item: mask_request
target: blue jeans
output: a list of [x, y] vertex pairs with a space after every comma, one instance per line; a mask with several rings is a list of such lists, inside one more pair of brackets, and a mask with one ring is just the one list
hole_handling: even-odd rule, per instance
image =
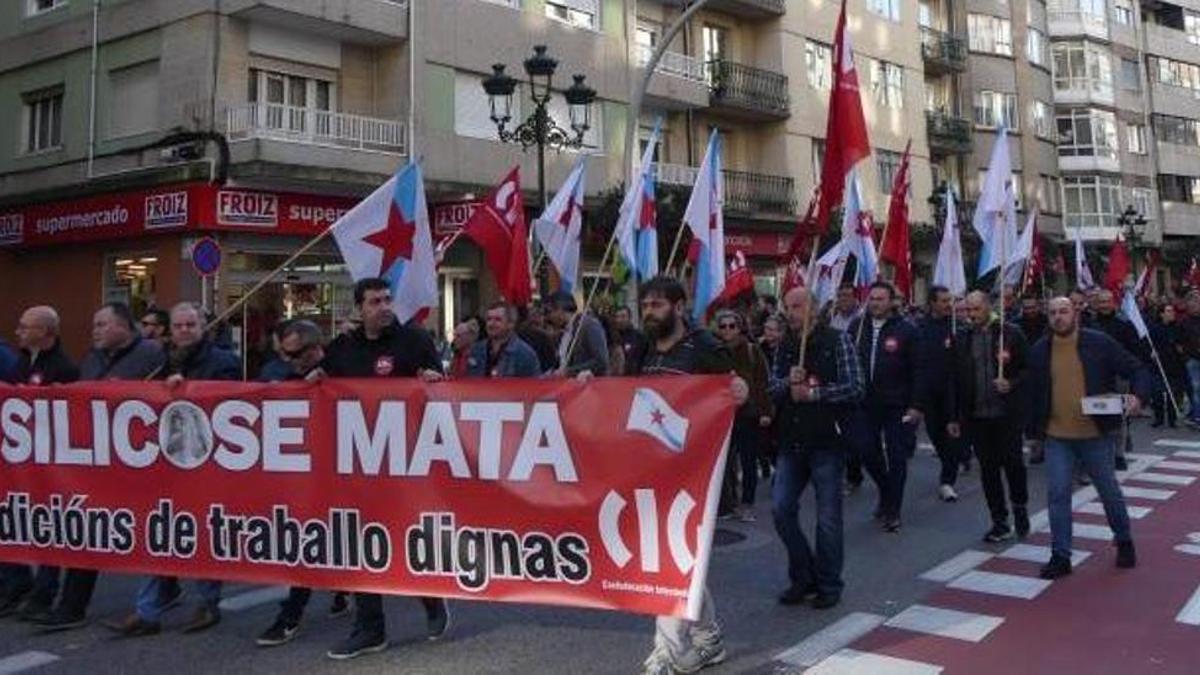
[[1190, 387], [1190, 393], [1191, 405], [1189, 417], [1194, 421], [1200, 421], [1200, 360], [1192, 359], [1188, 359], [1185, 364]]
[[[138, 592], [135, 605], [137, 616], [144, 621], [154, 623], [159, 623], [165, 608], [165, 599], [162, 592], [162, 586], [169, 581], [169, 577], [151, 577], [144, 582]], [[219, 604], [222, 586], [222, 582], [216, 581], [196, 580], [195, 584], [196, 590], [204, 604], [211, 608], [216, 609]]]
[[879, 509], [883, 516], [899, 518], [901, 510], [907, 477], [907, 463], [914, 453], [916, 444], [915, 425], [903, 422], [904, 409], [897, 407], [884, 407], [869, 405], [853, 413], [850, 432], [853, 448], [869, 474], [876, 483], [880, 493]]
[[1070, 559], [1072, 534], [1072, 503], [1073, 472], [1077, 461], [1090, 477], [1100, 497], [1110, 527], [1117, 542], [1132, 541], [1130, 523], [1124, 500], [1115, 473], [1111, 439], [1107, 437], [1079, 440], [1056, 439], [1048, 437], [1045, 442], [1045, 468], [1048, 487], [1048, 508], [1052, 539], [1052, 554]]
[[[774, 522], [776, 530], [788, 551], [788, 575], [793, 586], [803, 588], [815, 583], [819, 593], [825, 596], [839, 597], [844, 585], [841, 576], [843, 563], [842, 480], [845, 458], [839, 449], [814, 449], [802, 454], [782, 448], [777, 461], [772, 493]], [[810, 481], [816, 490], [817, 516], [815, 557], [799, 524], [799, 500]]]

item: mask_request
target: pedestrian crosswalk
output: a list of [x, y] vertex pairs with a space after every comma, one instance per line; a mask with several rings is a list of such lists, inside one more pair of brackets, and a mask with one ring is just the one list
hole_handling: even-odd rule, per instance
[[942, 672], [943, 668], [931, 664], [850, 649], [843, 649], [833, 655], [813, 669], [806, 671], [806, 675], [937, 675]]
[[1144, 472], [1130, 477], [1133, 480], [1169, 485], [1186, 486], [1194, 482], [1196, 478], [1192, 476], [1186, 476], [1171, 474], [1165, 474], [1153, 472]]
[[922, 633], [970, 642], [980, 642], [1003, 623], [1004, 618], [918, 604], [911, 606], [884, 623], [887, 627]]
[[980, 593], [1025, 599], [1033, 599], [1049, 587], [1051, 582], [1037, 578], [1013, 574], [974, 570], [963, 575], [947, 584], [949, 588]]
[[43, 651], [31, 650], [0, 658], [0, 675], [13, 675], [49, 664], [60, 660], [59, 656]]

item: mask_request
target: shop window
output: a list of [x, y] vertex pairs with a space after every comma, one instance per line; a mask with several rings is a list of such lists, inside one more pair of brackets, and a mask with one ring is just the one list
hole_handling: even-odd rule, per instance
[[155, 307], [166, 308], [158, 304], [157, 291], [157, 282], [158, 259], [154, 252], [126, 252], [109, 255], [105, 261], [104, 284], [104, 302], [120, 302], [128, 304], [136, 317]]

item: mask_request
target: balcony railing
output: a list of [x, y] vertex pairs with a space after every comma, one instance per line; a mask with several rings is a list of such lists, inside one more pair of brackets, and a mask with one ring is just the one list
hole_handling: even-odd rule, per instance
[[926, 116], [928, 140], [931, 151], [952, 154], [963, 154], [972, 151], [972, 140], [971, 136], [972, 126], [970, 121], [959, 117], [936, 111], [927, 111]]
[[[725, 212], [747, 215], [754, 214], [769, 214], [790, 215], [795, 213], [797, 205], [794, 178], [787, 176], [778, 176], [739, 171], [725, 170], [723, 174]], [[664, 184], [692, 186], [696, 179], [699, 168], [674, 164], [658, 164], [657, 169], [657, 180]]]
[[[695, 58], [676, 52], [667, 51], [663, 53], [654, 72], [678, 77], [697, 82], [707, 82], [704, 64]], [[636, 53], [638, 67], [644, 67], [648, 64], [655, 48], [646, 45], [638, 45]]]
[[[712, 0], [706, 8], [721, 12], [754, 19], [762, 19], [782, 16], [786, 11], [786, 0]], [[664, 0], [664, 5], [683, 6], [687, 4], [688, 0]]]
[[921, 27], [921, 33], [922, 55], [928, 70], [936, 72], [965, 72], [967, 65], [967, 45], [964, 39], [945, 32], [929, 28]]
[[708, 63], [710, 84], [712, 88], [711, 100], [714, 105], [725, 105], [774, 117], [782, 118], [790, 115], [790, 104], [787, 75], [725, 60], [716, 60]]
[[407, 130], [404, 124], [396, 121], [275, 104], [258, 103], [227, 108], [225, 119], [225, 130], [231, 140], [254, 138], [278, 140], [314, 145], [399, 154], [407, 154]]

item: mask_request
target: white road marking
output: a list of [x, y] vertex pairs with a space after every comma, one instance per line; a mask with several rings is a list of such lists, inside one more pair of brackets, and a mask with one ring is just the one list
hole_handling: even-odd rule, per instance
[[820, 663], [848, 645], [874, 630], [887, 619], [882, 615], [860, 612], [853, 612], [834, 623], [811, 635], [778, 655], [774, 660], [793, 666], [807, 668]]
[[1177, 493], [1171, 490], [1138, 487], [1134, 486], [1122, 485], [1121, 488], [1122, 492], [1125, 497], [1132, 497], [1160, 501], [1166, 501]]
[[242, 593], [225, 598], [219, 604], [220, 610], [226, 612], [239, 612], [268, 603], [277, 602], [287, 597], [289, 589], [285, 587], [271, 586]]
[[1186, 486], [1196, 481], [1196, 477], [1192, 476], [1185, 476], [1148, 472], [1144, 472], [1130, 477], [1130, 480], [1134, 480], [1155, 483], [1182, 486]]
[[1050, 581], [1031, 577], [974, 570], [954, 580], [948, 584], [949, 588], [1024, 599], [1032, 599], [1036, 597], [1050, 585]]
[[810, 670], [806, 671], [806, 675], [938, 675], [944, 668], [930, 664], [849, 649], [843, 649]]
[[1174, 547], [1175, 551], [1190, 555], [1200, 556], [1200, 544], [1196, 544], [1181, 544]]
[[[1078, 513], [1106, 515], [1102, 503], [1093, 501], [1078, 506], [1073, 510]], [[1126, 509], [1131, 519], [1141, 519], [1145, 517], [1154, 510], [1150, 507], [1130, 505], [1126, 505]]]
[[1200, 459], [1200, 452], [1196, 451], [1189, 451], [1181, 450], [1173, 453], [1173, 457], [1188, 459]]
[[883, 624], [888, 627], [978, 643], [1003, 623], [1004, 619], [1000, 617], [966, 612], [924, 605], [913, 605]]
[[40, 651], [25, 651], [0, 659], [0, 675], [10, 675], [59, 661], [60, 657], [51, 653]]
[[[1052, 549], [1048, 546], [1042, 546], [1020, 543], [1012, 546], [999, 554], [1000, 558], [1011, 559], [1037, 563], [1044, 563], [1049, 561]], [[1090, 551], [1078, 550], [1072, 550], [1072, 566], [1078, 566], [1092, 555]]]
[[1182, 623], [1190, 625], [1200, 625], [1200, 588], [1197, 588], [1189, 600], [1176, 616], [1176, 621]]
[[1078, 538], [1091, 539], [1105, 541], [1112, 541], [1113, 537], [1113, 531], [1106, 525], [1102, 525], [1086, 523], [1073, 523], [1073, 536]]
[[948, 582], [974, 569], [983, 563], [993, 558], [995, 554], [974, 550], [967, 550], [953, 557], [920, 575], [920, 579], [942, 583]]
[[1156, 465], [1156, 469], [1168, 469], [1181, 471], [1200, 472], [1200, 463], [1169, 460], [1160, 462]]
[[1160, 447], [1167, 447], [1190, 448], [1200, 449], [1200, 441], [1193, 441], [1174, 439], [1161, 439], [1154, 441], [1154, 445]]

